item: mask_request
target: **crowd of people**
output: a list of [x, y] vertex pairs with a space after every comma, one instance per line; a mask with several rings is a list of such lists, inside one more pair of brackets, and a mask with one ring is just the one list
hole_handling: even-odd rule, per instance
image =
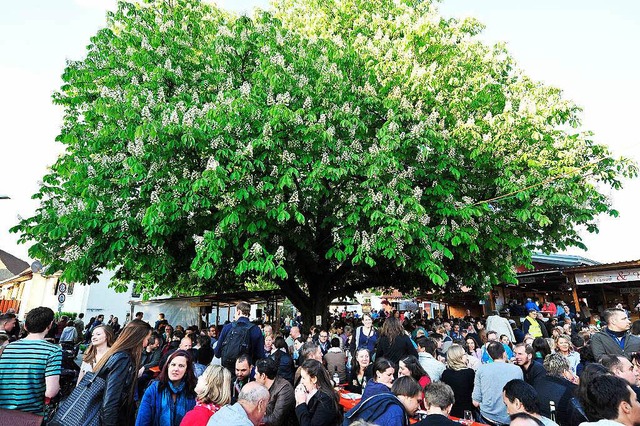
[[[462, 318], [430, 319], [415, 313], [386, 310], [360, 316], [337, 311], [329, 319], [329, 328], [316, 325], [306, 328], [295, 318], [272, 324], [250, 320], [251, 305], [241, 301], [236, 307], [236, 318], [221, 328], [174, 325], [161, 313], [153, 324], [145, 322], [141, 313], [121, 327], [116, 318], [93, 317], [86, 326], [63, 317], [55, 324], [53, 310], [43, 307], [30, 310], [21, 328], [14, 313], [0, 314], [0, 339], [3, 343], [0, 358], [0, 407], [44, 416], [48, 401], [58, 393], [62, 351], [57, 342], [86, 342], [77, 388], [99, 376], [105, 383], [96, 412], [102, 425], [170, 426], [189, 425], [389, 425], [454, 426], [456, 418], [497, 426], [509, 424], [580, 426], [623, 424], [629, 426], [640, 425], [640, 339], [623, 308], [604, 309], [597, 317], [551, 305], [546, 300], [540, 305], [529, 300], [521, 317], [493, 312], [485, 318], [473, 317], [468, 310]], [[75, 425], [69, 417], [60, 423], [61, 409], [51, 417], [52, 424]], [[353, 408], [344, 409], [343, 398], [360, 400]], [[67, 397], [70, 401], [77, 397], [75, 390]]]

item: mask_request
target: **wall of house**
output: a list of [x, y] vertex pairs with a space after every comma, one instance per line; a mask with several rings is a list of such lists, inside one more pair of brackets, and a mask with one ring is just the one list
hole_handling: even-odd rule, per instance
[[68, 291], [65, 295], [65, 302], [60, 306], [57, 292], [58, 276], [44, 276], [34, 273], [33, 278], [25, 283], [19, 316], [22, 320], [27, 312], [33, 308], [40, 306], [45, 306], [57, 311], [77, 313], [85, 313], [86, 320], [96, 315], [103, 314], [108, 318], [111, 314], [118, 317], [121, 325], [125, 322], [126, 315], [130, 310], [129, 302], [131, 291], [124, 293], [117, 293], [107, 285], [114, 273], [110, 270], [100, 275], [99, 282], [89, 285], [74, 284], [72, 292]]
[[18, 315], [21, 320], [23, 320], [27, 312], [34, 308], [41, 306], [47, 306], [57, 312], [57, 305], [58, 305], [54, 291], [58, 281], [58, 275], [48, 276], [44, 276], [39, 273], [34, 273], [31, 279], [24, 282], [24, 288], [22, 294], [22, 299], [19, 313]]

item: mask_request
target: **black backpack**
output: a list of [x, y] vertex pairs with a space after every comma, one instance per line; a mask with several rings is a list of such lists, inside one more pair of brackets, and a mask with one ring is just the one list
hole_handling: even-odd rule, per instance
[[254, 325], [250, 323], [234, 321], [222, 344], [221, 351], [221, 364], [234, 374], [235, 370], [235, 364], [236, 360], [239, 356], [244, 354], [249, 355], [250, 345], [250, 332]]

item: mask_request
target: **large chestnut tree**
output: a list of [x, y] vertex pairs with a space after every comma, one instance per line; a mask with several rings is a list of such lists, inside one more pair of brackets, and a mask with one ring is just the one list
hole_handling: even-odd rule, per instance
[[57, 139], [67, 151], [52, 166], [35, 198], [42, 200], [38, 211], [15, 226], [24, 241], [34, 241], [29, 254], [61, 272], [65, 281], [92, 283], [103, 268], [116, 270], [114, 284], [118, 288], [131, 281], [146, 294], [197, 294], [242, 289], [249, 281], [272, 281], [301, 310], [308, 324], [325, 311], [331, 299], [368, 288], [392, 286], [401, 290], [441, 287], [454, 291], [465, 285], [481, 293], [497, 283], [514, 280], [513, 264], [529, 264], [532, 250], [553, 251], [581, 245], [578, 228], [596, 231], [598, 214], [616, 214], [605, 194], [609, 187], [619, 189], [623, 178], [636, 175], [635, 164], [611, 157], [609, 150], [580, 129], [580, 110], [557, 89], [529, 79], [501, 45], [487, 46], [477, 39], [482, 25], [472, 20], [442, 19], [432, 1], [354, 0], [277, 0], [272, 11], [241, 18], [195, 0], [156, 0], [140, 4], [120, 3], [117, 11], [107, 15], [107, 25], [91, 39], [85, 58], [69, 62], [54, 101], [64, 109], [64, 123]]

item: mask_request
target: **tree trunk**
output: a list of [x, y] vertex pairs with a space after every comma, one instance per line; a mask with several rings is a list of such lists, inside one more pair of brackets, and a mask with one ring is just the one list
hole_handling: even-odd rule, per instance
[[328, 301], [324, 298], [314, 298], [310, 300], [311, 304], [307, 309], [301, 311], [303, 318], [304, 328], [308, 330], [311, 325], [316, 325], [324, 328], [328, 328], [328, 307], [330, 300]]
[[[299, 284], [292, 280], [287, 280], [279, 284], [283, 293], [292, 303], [302, 316], [303, 326], [304, 331], [307, 332], [312, 325], [318, 325], [324, 327], [328, 327], [328, 306], [332, 299], [332, 294], [323, 292], [321, 285], [314, 286], [313, 283], [309, 285], [310, 291], [310, 295], [303, 292], [300, 288]], [[320, 317], [320, 322], [317, 321], [317, 317]]]

